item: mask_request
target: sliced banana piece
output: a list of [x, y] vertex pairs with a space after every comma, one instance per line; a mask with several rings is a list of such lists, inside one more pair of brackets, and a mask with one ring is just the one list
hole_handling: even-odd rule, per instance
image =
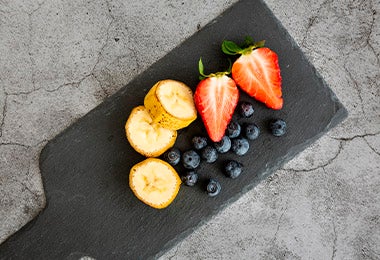
[[166, 80], [162, 80], [156, 83], [150, 90], [145, 97], [144, 101], [144, 105], [152, 116], [153, 120], [163, 127], [174, 130], [178, 130], [187, 126], [197, 118], [197, 112], [194, 103], [192, 90], [185, 84], [179, 81], [168, 79]]
[[180, 188], [181, 180], [174, 168], [169, 164], [161, 159], [153, 158], [149, 158], [133, 166], [130, 171], [129, 180], [129, 185], [135, 196], [149, 206], [159, 209], [167, 207], [176, 197]]
[[154, 122], [153, 122], [152, 118], [144, 106], [138, 106], [133, 109], [125, 125], [125, 129], [127, 138], [132, 147], [138, 152], [143, 155], [147, 157], [155, 157], [159, 156], [163, 153], [168, 149], [173, 146], [177, 137], [177, 132], [174, 130], [167, 129]]

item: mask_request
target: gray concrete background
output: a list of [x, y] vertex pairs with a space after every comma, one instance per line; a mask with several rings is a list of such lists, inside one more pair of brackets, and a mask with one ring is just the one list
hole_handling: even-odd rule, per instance
[[[217, 215], [164, 255], [163, 259], [380, 259], [380, 19], [380, 2], [373, 0], [362, 1], [352, 0], [279, 1], [267, 0], [266, 2], [349, 111], [348, 118], [272, 176]], [[44, 145], [56, 135], [126, 84], [134, 77], [237, 1], [224, 1], [148, 1], [117, 0], [89, 1], [26, 1], [0, 0], [0, 243], [33, 218], [43, 208], [45, 201], [38, 165], [39, 154]]]

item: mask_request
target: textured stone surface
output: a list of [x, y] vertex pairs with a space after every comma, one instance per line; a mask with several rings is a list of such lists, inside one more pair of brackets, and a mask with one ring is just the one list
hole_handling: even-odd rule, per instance
[[[379, 111], [380, 87], [380, 3], [374, 0], [364, 1], [343, 0], [291, 1], [265, 0], [348, 110], [349, 115], [345, 122], [334, 129], [270, 178], [248, 193], [199, 229], [166, 254], [161, 259], [214, 258], [297, 259], [380, 259], [379, 151], [380, 119]], [[176, 1], [152, 3], [148, 1], [98, 1], [94, 2], [6, 1], [2, 0], [0, 7], [0, 242], [38, 213], [45, 203], [38, 168], [39, 152], [45, 143], [153, 63], [236, 1]]]

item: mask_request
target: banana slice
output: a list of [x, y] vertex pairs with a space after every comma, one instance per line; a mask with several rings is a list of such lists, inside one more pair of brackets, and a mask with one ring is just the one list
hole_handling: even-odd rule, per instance
[[154, 208], [161, 209], [167, 207], [176, 197], [180, 188], [181, 180], [174, 168], [166, 162], [160, 159], [154, 158], [149, 158], [133, 166], [130, 171], [129, 182], [130, 187], [136, 197], [146, 204]]
[[192, 91], [188, 86], [181, 82], [174, 80], [169, 79], [165, 80], [162, 80], [156, 83], [150, 90], [145, 97], [144, 101], [144, 105], [152, 116], [153, 120], [163, 127], [174, 130], [178, 130], [187, 126], [197, 118], [197, 112], [194, 104]]
[[143, 155], [147, 157], [155, 157], [159, 156], [163, 153], [168, 149], [173, 146], [177, 137], [177, 131], [168, 129], [162, 127], [158, 124], [153, 121], [150, 115], [144, 106], [139, 106], [133, 109], [125, 125], [125, 129], [127, 138], [132, 147], [138, 152]]

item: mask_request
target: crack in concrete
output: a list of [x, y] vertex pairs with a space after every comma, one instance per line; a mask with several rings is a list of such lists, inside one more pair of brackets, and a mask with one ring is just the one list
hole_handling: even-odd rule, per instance
[[323, 164], [312, 168], [306, 169], [297, 169], [287, 168], [283, 170], [294, 172], [296, 173], [301, 172], [311, 172], [317, 170], [321, 168], [324, 169], [324, 167], [325, 167], [331, 164], [340, 154], [343, 149], [343, 143], [345, 143], [341, 140], [337, 139], [331, 137], [331, 138], [339, 141], [339, 145], [338, 150], [334, 156], [329, 159], [328, 160], [327, 162]]
[[35, 60], [33, 57], [32, 48], [33, 28], [33, 24], [32, 19], [33, 15], [44, 5], [46, 1], [44, 1], [40, 3], [39, 2], [37, 7], [29, 12], [26, 12], [22, 11], [22, 13], [26, 14], [28, 17], [28, 35], [29, 39], [28, 44], [28, 56], [31, 64], [30, 69], [31, 70], [32, 86], [33, 87], [31, 91], [18, 91], [14, 93], [6, 93], [9, 95], [14, 95], [29, 94], [39, 89], [40, 88], [36, 89], [35, 78], [35, 69], [36, 65]]
[[357, 81], [353, 76], [351, 72], [347, 67], [346, 61], [343, 66], [343, 67], [346, 72], [346, 73], [351, 81], [352, 81], [354, 85], [354, 89], [357, 91], [360, 102], [361, 107], [361, 111], [364, 115], [364, 117], [366, 117], [366, 113], [364, 113], [364, 102], [361, 91], [359, 85], [359, 83]]
[[363, 138], [369, 136], [375, 136], [379, 134], [380, 134], [380, 132], [376, 132], [374, 133], [366, 133], [361, 135], [357, 135], [350, 137], [331, 137], [331, 138], [336, 140], [343, 141], [348, 142], [346, 141], [351, 141], [357, 138]]
[[[87, 74], [83, 76], [80, 80], [66, 83], [62, 84], [57, 87], [53, 89], [47, 90], [49, 89], [43, 89], [47, 92], [51, 92], [50, 93], [57, 91], [63, 87], [68, 86], [72, 86], [79, 87], [83, 81], [92, 76], [97, 82], [98, 82], [99, 86], [106, 96], [109, 96], [109, 93], [105, 90], [100, 81], [95, 74], [94, 69], [95, 71], [96, 63], [94, 67], [88, 74]], [[33, 92], [32, 90], [30, 93]]]
[[33, 27], [32, 14], [28, 14], [29, 25], [28, 29], [29, 33], [28, 53], [29, 59], [31, 63], [30, 70], [31, 70], [31, 74], [33, 90], [37, 89], [36, 88], [35, 83], [35, 61], [33, 57], [32, 48], [32, 39], [33, 35], [32, 30], [33, 32]]
[[[12, 178], [13, 182], [21, 185], [22, 189], [27, 190], [32, 196], [35, 202], [37, 202], [37, 205], [40, 205], [40, 201], [39, 199], [40, 197], [37, 192], [32, 191], [27, 185], [27, 184], [20, 180], [16, 178]], [[31, 162], [30, 162], [28, 168], [28, 170], [26, 174], [28, 177], [30, 173]]]
[[317, 8], [316, 12], [317, 13], [308, 19], [308, 24], [306, 28], [306, 31], [302, 40], [300, 44], [301, 46], [305, 47], [305, 43], [309, 33], [311, 29], [316, 23], [319, 17], [319, 15], [322, 9], [323, 8], [327, 5], [332, 3], [334, 1], [332, 0], [325, 0], [325, 1], [321, 3], [321, 5]]
[[[104, 43], [98, 52], [98, 56], [95, 63], [90, 72], [85, 75], [77, 81], [70, 82], [62, 84], [57, 87], [53, 89], [43, 89], [47, 92], [51, 93], [57, 91], [63, 87], [68, 86], [74, 86], [78, 87], [84, 80], [91, 76], [93, 76], [99, 83], [100, 87], [107, 97], [109, 94], [105, 90], [96, 77], [94, 72], [98, 64], [99, 64], [102, 53], [107, 45], [110, 38], [110, 29], [116, 18], [112, 14], [110, 5], [108, 1], [105, 1], [108, 9], [108, 14], [112, 21], [108, 24], [106, 32], [106, 38]], [[15, 93], [7, 93], [10, 95], [16, 95], [14, 96], [25, 94], [30, 94], [41, 89], [35, 87], [35, 72], [33, 68], [35, 67], [35, 62], [31, 48], [32, 30], [33, 32], [32, 21], [32, 17], [34, 13], [40, 9], [45, 2], [40, 3], [38, 7], [31, 12], [26, 14], [29, 16], [29, 49], [28, 53], [32, 66], [31, 73], [32, 71], [32, 78], [33, 90], [29, 91], [22, 92], [22, 91]]]
[[178, 244], [174, 253], [172, 253], [174, 254], [169, 257], [168, 256], [168, 260], [170, 260], [174, 258], [177, 254], [179, 250], [179, 245]]
[[97, 77], [95, 74], [95, 73], [90, 74], [92, 75], [97, 82], [100, 88], [106, 97], [109, 97], [110, 95], [106, 90], [101, 83], [101, 82]]
[[[24, 190], [28, 191], [32, 196], [35, 202], [37, 202], [38, 207], [39, 211], [41, 209], [40, 196], [38, 195], [38, 191], [32, 191], [28, 186], [26, 183], [27, 183], [27, 181], [23, 181], [19, 179], [16, 175], [11, 175], [11, 180], [15, 183], [17, 183], [22, 186], [20, 187]], [[0, 143], [0, 146], [6, 145], [19, 146], [23, 147], [24, 148], [28, 151], [34, 147], [19, 143], [13, 143], [9, 142], [11, 143]], [[25, 175], [26, 176], [30, 176], [31, 170], [31, 166], [34, 161], [35, 160], [31, 159], [29, 160], [28, 169]]]
[[106, 6], [107, 6], [108, 14], [111, 18], [113, 20], [115, 20], [115, 18], [113, 14], [112, 13], [111, 5], [110, 4], [108, 0], [105, 0]]
[[318, 17], [317, 15], [314, 15], [308, 19], [308, 25], [307, 25], [305, 34], [302, 40], [300, 45], [304, 47], [305, 47], [305, 43], [308, 35], [312, 26], [315, 24]]
[[[27, 13], [29, 20], [29, 49], [28, 54], [32, 65], [31, 68], [33, 89], [30, 91], [19, 91], [16, 93], [6, 93], [6, 95], [12, 95], [16, 96], [21, 95], [28, 95], [32, 93], [41, 89], [45, 90], [47, 92], [51, 93], [59, 90], [63, 87], [68, 86], [73, 86], [78, 87], [86, 79], [92, 75], [98, 83], [100, 88], [108, 98], [110, 94], [102, 85], [100, 81], [95, 74], [95, 70], [97, 66], [100, 62], [101, 57], [104, 50], [107, 46], [110, 38], [110, 30], [112, 26], [116, 19], [112, 12], [110, 3], [107, 1], [105, 1], [107, 8], [107, 13], [111, 20], [107, 27], [105, 40], [98, 53], [96, 61], [89, 73], [85, 75], [77, 81], [70, 82], [62, 84], [57, 87], [53, 89], [36, 88], [35, 79], [35, 71], [34, 69], [35, 65], [35, 61], [33, 57], [33, 54], [31, 50], [33, 31], [32, 20], [32, 16], [42, 7], [45, 2], [40, 3], [37, 8], [33, 9], [30, 13]], [[4, 108], [3, 114], [3, 118], [2, 123], [0, 126], [0, 138], [2, 135], [2, 129], [4, 122], [5, 112]], [[140, 67], [138, 60], [132, 49], [130, 49], [132, 54], [133, 54], [138, 68]]]
[[31, 73], [33, 90], [36, 90], [35, 77], [35, 69], [36, 65], [35, 60], [33, 57], [32, 49], [33, 29], [33, 23], [32, 19], [34, 14], [39, 10], [41, 9], [41, 8], [45, 3], [45, 1], [38, 3], [38, 7], [34, 9], [29, 13], [27, 13], [28, 17], [29, 25], [28, 29], [29, 37], [28, 50], [28, 54], [31, 64]]
[[[352, 46], [354, 47], [353, 51], [357, 51], [362, 48], [368, 46], [371, 50], [375, 56], [377, 65], [380, 67], [380, 60], [379, 55], [380, 53], [376, 53], [376, 51], [371, 42], [371, 38], [373, 33], [373, 29], [376, 23], [375, 24], [376, 17], [375, 17], [377, 13], [375, 7], [374, 9], [373, 0], [369, 1], [369, 7], [370, 15], [372, 19], [369, 23], [369, 28], [364, 30], [364, 39], [363, 44], [359, 44], [356, 46]], [[352, 10], [358, 7], [356, 6], [349, 6], [349, 11], [351, 16], [352, 15], [351, 10]], [[358, 4], [363, 6], [364, 1], [361, 1], [362, 2]]]
[[[333, 230], [332, 228], [333, 234], [333, 239], [331, 260], [335, 259], [337, 250], [337, 241], [338, 237], [336, 227], [336, 213], [335, 215], [336, 209], [336, 205], [334, 197], [332, 190], [331, 185], [333, 182], [334, 181], [328, 181], [327, 189], [330, 194], [331, 203], [332, 205], [331, 206], [334, 212], [332, 212], [332, 222]], [[325, 167], [322, 167], [322, 169], [324, 173], [327, 177], [325, 178], [332, 178], [332, 175], [327, 173]]]
[[[308, 19], [308, 24], [307, 24], [305, 33], [302, 40], [301, 41], [300, 46], [311, 52], [319, 54], [324, 57], [325, 57], [325, 55], [321, 53], [316, 52], [314, 49], [309, 48], [306, 46], [307, 38], [309, 34], [311, 29], [317, 22], [320, 17], [319, 16], [321, 11], [326, 5], [330, 4], [334, 1], [332, 0], [325, 0], [319, 7], [316, 11], [316, 14], [312, 16]], [[373, 29], [375, 24], [376, 24], [376, 17], [375, 17], [377, 13], [375, 8], [373, 7], [373, 3], [374, 2], [370, 1], [370, 7], [372, 19], [370, 23], [370, 26], [366, 34], [365, 44], [370, 48], [374, 55], [375, 56], [377, 65], [380, 67], [380, 56], [379, 58], [380, 53], [377, 53], [371, 42], [371, 37], [373, 33]], [[350, 75], [351, 80], [352, 79], [352, 75]], [[347, 72], [347, 68], [345, 67], [345, 68]], [[359, 47], [362, 48], [362, 46]]]
[[288, 204], [289, 200], [287, 200], [286, 203], [285, 208], [282, 212], [278, 220], [276, 230], [274, 236], [272, 240], [272, 244], [273, 243], [277, 240], [277, 236], [281, 225], [282, 219], [288, 208]]
[[43, 144], [45, 144], [50, 140], [44, 139], [34, 144], [30, 145], [24, 144], [25, 143], [13, 142], [2, 142], [1, 141], [0, 146], [20, 146], [28, 149], [31, 148], [36, 148], [42, 145]]
[[27, 148], [28, 149], [32, 147], [33, 146], [26, 145], [21, 143], [15, 142], [2, 142], [1, 141], [0, 146], [20, 146], [24, 148]]
[[45, 139], [42, 140], [34, 144], [29, 145], [27, 144], [16, 142], [8, 142], [6, 141], [0, 142], [0, 146], [19, 146], [28, 149], [33, 148], [37, 148], [41, 146], [42, 145], [46, 145], [47, 142], [49, 142], [49, 140]]
[[91, 70], [91, 72], [85, 75], [80, 79], [77, 81], [70, 82], [62, 84], [57, 87], [53, 89], [45, 89], [43, 90], [50, 93], [55, 92], [59, 90], [64, 87], [69, 86], [73, 86], [77, 88], [80, 86], [83, 81], [92, 76], [95, 78], [96, 78], [93, 72]]
[[47, 92], [52, 93], [57, 91], [64, 87], [68, 86], [72, 86], [77, 87], [81, 84], [82, 81], [86, 79], [89, 75], [84, 76], [82, 79], [78, 80], [80, 81], [75, 81], [62, 84], [57, 87], [53, 89], [43, 89]]
[[380, 156], [380, 153], [375, 150], [375, 149], [365, 137], [363, 139], [371, 150], [376, 154]]
[[373, 6], [373, 1], [371, 0], [370, 3], [370, 9], [372, 13], [372, 19], [369, 30], [366, 40], [366, 44], [367, 44], [374, 54], [376, 58], [377, 62], [377, 64], [380, 68], [380, 60], [378, 52], [377, 54], [372, 44], [371, 43], [371, 38], [373, 31], [373, 30], [375, 23], [376, 18], [375, 17], [376, 13], [377, 13]]
[[372, 147], [372, 146], [365, 137], [371, 136], [375, 136], [380, 134], [380, 132], [375, 132], [377, 133], [368, 133], [361, 135], [356, 135], [352, 137], [346, 137], [348, 138], [342, 137], [338, 138], [332, 137], [330, 138], [344, 142], [348, 142], [353, 140], [357, 138], [362, 138], [366, 143], [371, 150], [376, 154], [380, 156], [380, 153], [376, 151], [374, 147]]
[[28, 20], [29, 18], [29, 29], [28, 27], [29, 33], [28, 53], [29, 59], [31, 63], [30, 71], [31, 69], [31, 75], [33, 90], [36, 90], [35, 77], [35, 68], [36, 66], [34, 57], [33, 59], [32, 46], [32, 39], [33, 35], [32, 30], [33, 32], [32, 19], [32, 15], [29, 15]]
[[93, 67], [90, 74], [92, 74], [95, 70], [100, 61], [100, 59], [104, 50], [108, 44], [110, 37], [110, 30], [113, 23], [115, 22], [116, 18], [113, 16], [110, 4], [107, 0], [105, 1], [107, 8], [107, 13], [111, 20], [107, 27], [106, 32], [106, 37], [105, 41], [103, 45], [98, 53], [98, 56], [94, 66]]
[[111, 22], [108, 25], [106, 31], [106, 38], [104, 43], [101, 47], [98, 53], [97, 59], [96, 59], [95, 63], [90, 71], [90, 72], [85, 75], [80, 79], [77, 81], [70, 82], [62, 84], [55, 88], [50, 90], [45, 89], [45, 91], [52, 93], [53, 92], [57, 91], [63, 87], [68, 86], [72, 86], [79, 87], [79, 86], [83, 81], [89, 77], [93, 76], [97, 82], [98, 82], [101, 89], [107, 97], [109, 95], [95, 75], [95, 70], [97, 66], [100, 62], [100, 59], [104, 50], [108, 44], [110, 37], [110, 29], [116, 18], [115, 18], [111, 12], [111, 8], [109, 2], [105, 1], [107, 8], [108, 12], [108, 16], [111, 18]]
[[7, 103], [8, 95], [4, 90], [4, 95], [5, 95], [3, 108], [1, 121], [0, 124], [0, 137], [2, 137], [3, 133], [3, 128], [5, 124], [5, 120], [7, 109]]
[[302, 169], [284, 168], [284, 170], [294, 172], [296, 173], [301, 172], [309, 172], [317, 170], [321, 168], [323, 169], [327, 166], [331, 164], [340, 154], [344, 147], [345, 143], [353, 140], [357, 138], [362, 138], [366, 142], [370, 149], [378, 155], [380, 155], [380, 153], [375, 150], [365, 138], [366, 137], [371, 136], [375, 136], [380, 134], [380, 132], [375, 132], [377, 133], [368, 133], [361, 135], [356, 135], [352, 137], [347, 137], [349, 138], [342, 137], [338, 138], [329, 136], [331, 138], [335, 140], [339, 141], [339, 147], [337, 153], [324, 164], [319, 166], [307, 169]]

